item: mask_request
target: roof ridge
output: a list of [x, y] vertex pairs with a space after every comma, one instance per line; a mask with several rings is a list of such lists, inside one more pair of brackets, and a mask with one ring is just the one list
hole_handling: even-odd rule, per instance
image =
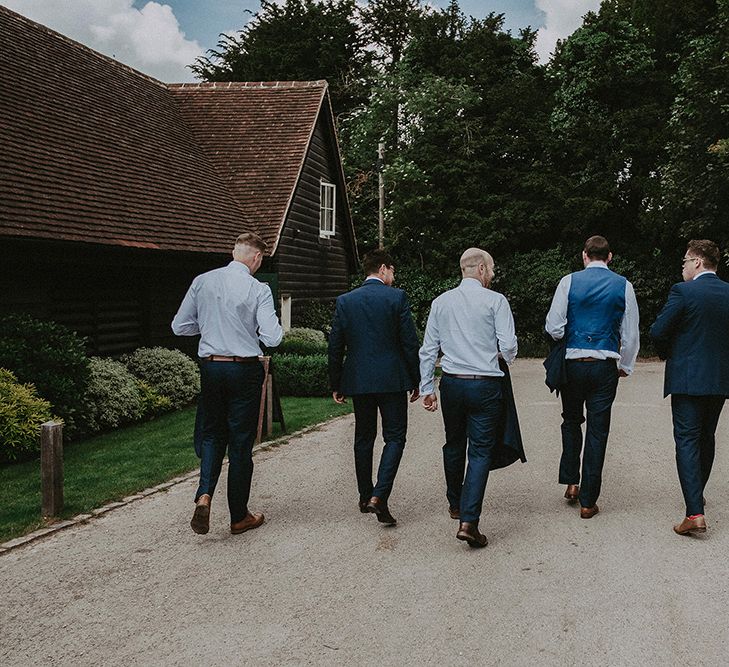
[[311, 81], [260, 81], [256, 82], [246, 81], [208, 82], [176, 83], [166, 84], [168, 88], [173, 89], [194, 88], [217, 89], [236, 89], [247, 88], [284, 89], [307, 88], [328, 88], [328, 82], [325, 80], [315, 80]]
[[37, 29], [41, 29], [53, 37], [59, 39], [80, 50], [88, 52], [107, 61], [124, 70], [137, 76], [145, 79], [161, 87], [167, 87], [167, 84], [116, 59], [106, 55], [71, 38], [45, 25], [31, 19], [8, 8], [0, 4], [0, 11], [5, 13], [15, 20], [19, 20]]

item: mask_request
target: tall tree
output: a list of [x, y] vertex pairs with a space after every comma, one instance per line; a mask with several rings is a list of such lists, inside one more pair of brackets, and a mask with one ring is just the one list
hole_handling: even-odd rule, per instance
[[191, 68], [196, 75], [206, 81], [311, 80], [328, 79], [335, 114], [346, 113], [366, 98], [372, 55], [366, 48], [365, 37], [359, 25], [355, 0], [287, 0], [282, 4], [267, 0], [262, 0], [260, 9], [237, 35], [223, 35], [217, 49], [210, 50], [206, 57], [200, 57]]

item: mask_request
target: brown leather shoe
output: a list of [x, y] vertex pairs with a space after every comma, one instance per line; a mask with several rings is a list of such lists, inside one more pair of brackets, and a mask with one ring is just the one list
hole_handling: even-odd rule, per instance
[[366, 507], [368, 512], [375, 513], [379, 522], [389, 525], [396, 525], [396, 520], [390, 513], [386, 503], [381, 500], [380, 498], [373, 496], [370, 500]]
[[694, 533], [705, 533], [707, 529], [704, 515], [700, 515], [693, 519], [685, 517], [681, 523], [673, 527], [673, 530], [680, 535], [688, 535]]
[[579, 489], [580, 491], [579, 485], [571, 484], [567, 485], [565, 493], [564, 498], [570, 501], [574, 501], [578, 499], [579, 495]]
[[457, 533], [456, 538], [460, 540], [465, 541], [473, 548], [482, 548], [488, 545], [488, 541], [486, 536], [479, 532], [477, 524], [466, 522], [461, 522]]
[[240, 534], [258, 527], [264, 523], [264, 515], [259, 512], [253, 513], [249, 512], [247, 516], [241, 521], [235, 523], [231, 523], [231, 527], [230, 529], [232, 534]]
[[580, 507], [580, 517], [584, 519], [590, 519], [596, 515], [599, 511], [599, 507], [595, 504], [594, 506], [590, 507]]
[[211, 498], [209, 494], [202, 494], [197, 500], [193, 516], [190, 523], [192, 530], [197, 534], [207, 534], [209, 531], [209, 522]]
[[449, 514], [451, 519], [458, 520], [460, 519], [460, 509], [458, 508], [449, 507]]

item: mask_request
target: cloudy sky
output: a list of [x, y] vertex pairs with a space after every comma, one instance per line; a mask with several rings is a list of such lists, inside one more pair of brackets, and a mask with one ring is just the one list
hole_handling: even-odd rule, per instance
[[[216, 45], [220, 32], [231, 33], [240, 28], [250, 17], [246, 9], [254, 11], [260, 7], [257, 0], [49, 0], [0, 0], [1, 4], [164, 82], [179, 82], [195, 80], [187, 67], [197, 57]], [[460, 5], [465, 13], [479, 18], [491, 12], [505, 13], [505, 27], [515, 32], [528, 25], [539, 30], [537, 49], [543, 62], [547, 60], [558, 38], [566, 37], [579, 26], [582, 15], [599, 6], [599, 0], [461, 0]], [[431, 0], [431, 5], [448, 5], [448, 0]]]

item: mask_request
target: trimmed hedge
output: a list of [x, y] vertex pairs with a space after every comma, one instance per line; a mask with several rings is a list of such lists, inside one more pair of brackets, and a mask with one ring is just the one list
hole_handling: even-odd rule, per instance
[[326, 342], [320, 342], [296, 338], [290, 339], [285, 336], [279, 346], [270, 350], [274, 354], [284, 354], [305, 356], [310, 355], [326, 355], [328, 351], [328, 346]]
[[86, 353], [84, 339], [66, 327], [52, 322], [41, 321], [26, 315], [11, 315], [0, 318], [0, 367], [10, 369], [21, 383], [32, 383], [40, 396], [51, 403], [53, 411], [65, 421], [64, 435], [73, 434], [80, 405], [79, 400], [84, 393], [89, 378], [89, 363]]
[[121, 425], [141, 419], [143, 415], [144, 402], [137, 380], [120, 362], [104, 358], [90, 357], [90, 376], [88, 386], [83, 399], [82, 427], [86, 434], [115, 428]]
[[289, 341], [297, 340], [315, 343], [326, 344], [326, 335], [321, 331], [316, 329], [300, 327], [293, 327], [285, 334], [284, 338]]
[[0, 368], [0, 460], [15, 460], [37, 452], [40, 448], [40, 425], [52, 418], [51, 406], [49, 402], [38, 397], [35, 388], [32, 384], [20, 384], [12, 372]]
[[330, 396], [327, 356], [322, 354], [306, 356], [302, 356], [287, 354], [276, 355], [273, 364], [273, 371], [279, 391], [282, 396], [312, 397], [317, 396]]
[[139, 348], [132, 353], [122, 357], [121, 361], [134, 376], [146, 383], [160, 394], [168, 399], [174, 409], [178, 409], [191, 403], [200, 392], [200, 374], [197, 364], [189, 357], [180, 351], [158, 347], [152, 348]]

